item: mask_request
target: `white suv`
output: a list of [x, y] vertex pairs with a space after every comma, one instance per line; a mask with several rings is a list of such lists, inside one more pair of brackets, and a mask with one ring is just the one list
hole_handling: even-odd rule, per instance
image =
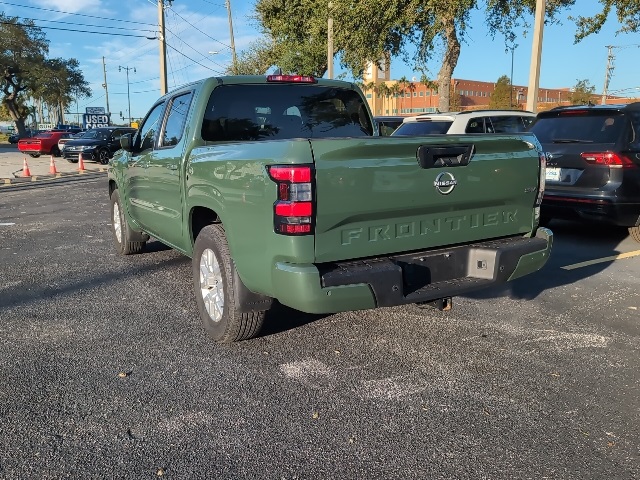
[[530, 126], [536, 116], [533, 112], [514, 110], [477, 110], [445, 113], [424, 114], [405, 118], [402, 124], [393, 132], [391, 136], [415, 136], [431, 134], [509, 133], [516, 133], [524, 131]]

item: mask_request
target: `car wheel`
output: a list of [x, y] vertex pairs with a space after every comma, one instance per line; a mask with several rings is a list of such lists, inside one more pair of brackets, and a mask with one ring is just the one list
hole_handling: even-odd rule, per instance
[[236, 291], [233, 280], [235, 267], [230, 253], [223, 227], [219, 224], [205, 226], [198, 235], [195, 243], [192, 264], [192, 271], [198, 309], [206, 332], [215, 341], [219, 343], [228, 343], [253, 338], [261, 329], [265, 315], [264, 311], [243, 312], [239, 311], [236, 300]]
[[61, 152], [60, 151], [57, 145], [53, 147], [52, 148], [50, 153], [55, 157], [60, 157]]
[[118, 190], [117, 189], [112, 192], [110, 199], [111, 201], [111, 223], [114, 242], [117, 252], [122, 255], [127, 255], [139, 253], [143, 250], [145, 244], [148, 239], [148, 235], [131, 230], [126, 219]]
[[629, 227], [628, 229], [630, 237], [637, 242], [640, 243], [640, 226], [635, 226], [633, 227]]
[[38, 153], [30, 153], [29, 155], [34, 158], [36, 158], [40, 157], [40, 154]]
[[106, 149], [100, 149], [97, 154], [97, 157], [100, 164], [105, 165], [109, 163], [110, 155], [109, 156], [109, 151]]
[[78, 158], [66, 158], [66, 160], [70, 163], [78, 163]]

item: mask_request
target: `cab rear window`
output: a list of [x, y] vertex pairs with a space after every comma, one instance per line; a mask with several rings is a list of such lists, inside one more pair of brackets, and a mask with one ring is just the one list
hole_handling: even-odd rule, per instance
[[298, 138], [353, 137], [373, 136], [373, 128], [367, 108], [359, 94], [352, 90], [314, 85], [292, 84], [250, 84], [246, 85], [223, 85], [215, 88], [209, 99], [203, 122], [201, 134], [204, 141], [253, 141]]

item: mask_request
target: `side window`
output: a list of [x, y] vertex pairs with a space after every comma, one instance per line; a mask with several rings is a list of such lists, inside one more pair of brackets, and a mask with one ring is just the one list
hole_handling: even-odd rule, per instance
[[519, 116], [513, 116], [495, 116], [491, 117], [491, 122], [493, 127], [494, 133], [515, 133], [523, 131], [523, 126]]
[[470, 119], [466, 126], [465, 133], [485, 133], [484, 124], [484, 117], [479, 117]]
[[161, 119], [161, 116], [164, 109], [164, 103], [160, 103], [151, 110], [147, 116], [135, 137], [134, 142], [135, 149], [140, 152], [148, 149], [153, 148], [156, 135]]
[[171, 102], [168, 117], [164, 129], [160, 145], [162, 147], [168, 147], [177, 145], [181, 140], [184, 130], [187, 115], [193, 94], [193, 92], [188, 92], [188, 93], [175, 97]]

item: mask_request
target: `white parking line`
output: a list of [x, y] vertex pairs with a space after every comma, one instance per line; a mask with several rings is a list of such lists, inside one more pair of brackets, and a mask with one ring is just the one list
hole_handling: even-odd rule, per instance
[[15, 225], [15, 223], [0, 223], [0, 226], [10, 226]]
[[571, 270], [600, 263], [609, 262], [617, 260], [622, 259], [638, 256], [640, 256], [640, 249], [635, 251], [623, 253], [616, 255], [587, 261], [574, 264], [561, 267], [563, 269], [567, 270]]

